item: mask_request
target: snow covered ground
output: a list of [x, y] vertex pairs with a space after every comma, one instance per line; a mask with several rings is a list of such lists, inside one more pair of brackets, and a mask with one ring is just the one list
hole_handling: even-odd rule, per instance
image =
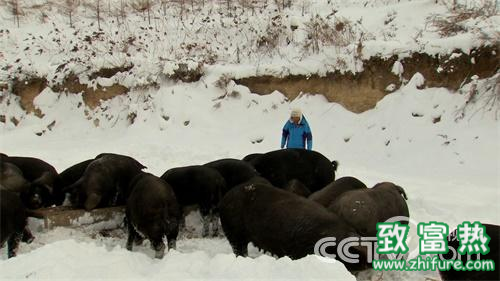
[[[169, 168], [192, 164], [199, 164], [225, 157], [240, 158], [249, 153], [278, 149], [282, 125], [289, 115], [290, 107], [301, 106], [313, 129], [314, 149], [340, 162], [338, 177], [349, 175], [359, 178], [370, 186], [382, 181], [392, 181], [404, 187], [408, 195], [411, 218], [417, 222], [439, 221], [449, 223], [451, 228], [466, 220], [499, 224], [499, 128], [494, 111], [486, 111], [482, 104], [488, 92], [468, 107], [464, 118], [458, 118], [469, 94], [451, 93], [443, 88], [418, 90], [413, 80], [404, 87], [380, 101], [374, 109], [358, 115], [349, 112], [337, 104], [326, 102], [322, 96], [304, 95], [290, 103], [279, 93], [263, 96], [250, 93], [246, 87], [234, 86], [241, 95], [216, 99], [224, 93], [216, 87], [205, 88], [204, 83], [164, 85], [158, 91], [136, 92], [104, 102], [93, 115], [101, 118], [100, 127], [95, 129], [93, 121], [85, 118], [84, 109], [78, 106], [82, 96], [58, 96], [48, 89], [34, 100], [46, 115], [41, 119], [24, 113], [14, 101], [1, 103], [1, 110], [23, 121], [16, 127], [2, 125], [1, 151], [8, 154], [40, 157], [51, 163], [60, 171], [75, 163], [93, 157], [101, 152], [115, 152], [132, 156], [144, 163], [153, 174], [160, 175]], [[0, 272], [6, 278], [105, 278], [156, 279], [166, 275], [175, 278], [216, 279], [220, 278], [319, 279], [335, 276], [341, 280], [351, 278], [341, 264], [331, 265], [310, 257], [297, 261], [267, 257], [254, 249], [249, 259], [234, 258], [228, 243], [223, 239], [180, 238], [178, 250], [170, 253], [161, 261], [154, 260], [147, 246], [137, 247], [132, 254], [125, 250], [125, 233], [118, 231], [107, 238], [96, 229], [73, 230], [58, 228], [50, 231], [42, 230], [35, 232], [37, 238], [32, 245], [22, 244], [18, 258], [0, 261]], [[417, 272], [393, 278], [422, 281], [424, 277], [437, 277], [435, 272]], [[127, 117], [132, 111], [137, 117], [132, 125]], [[51, 131], [45, 127], [56, 120]], [[45, 129], [43, 136], [34, 134]], [[393, 276], [386, 272], [387, 281]], [[441, 121], [433, 123], [438, 115]], [[193, 220], [191, 226], [199, 225]]]
[[[160, 175], [169, 168], [193, 164], [201, 164], [220, 158], [240, 158], [250, 153], [278, 149], [282, 127], [293, 107], [301, 107], [313, 131], [314, 149], [340, 164], [337, 177], [354, 176], [371, 186], [382, 181], [392, 181], [407, 190], [411, 218], [416, 222], [438, 221], [448, 223], [451, 229], [464, 220], [500, 224], [500, 133], [498, 103], [491, 105], [493, 92], [486, 89], [485, 81], [478, 81], [478, 95], [470, 99], [470, 83], [456, 93], [441, 88], [417, 89], [423, 77], [418, 74], [401, 88], [381, 100], [374, 109], [358, 114], [351, 113], [338, 104], [328, 102], [321, 96], [304, 94], [291, 102], [278, 92], [264, 96], [251, 93], [247, 88], [230, 83], [225, 90], [214, 86], [222, 74], [231, 73], [234, 77], [259, 74], [320, 73], [343, 67], [336, 62], [343, 57], [345, 69], [360, 70], [351, 53], [362, 33], [366, 38], [363, 56], [396, 54], [403, 55], [411, 51], [445, 53], [454, 48], [466, 50], [488, 41], [500, 25], [498, 15], [466, 20], [466, 32], [446, 38], [438, 36], [425, 19], [434, 14], [449, 15], [449, 10], [434, 1], [381, 1], [362, 1], [310, 1], [304, 18], [299, 4], [288, 11], [287, 21], [300, 26], [288, 48], [282, 44], [272, 51], [256, 50], [255, 43], [276, 13], [272, 7], [264, 9], [265, 16], [252, 16], [250, 9], [240, 15], [243, 25], [206, 7], [183, 23], [172, 16], [149, 32], [140, 31], [145, 19], [138, 15], [129, 15], [129, 24], [115, 29], [116, 22], [104, 21], [103, 33], [118, 45], [114, 48], [108, 39], [87, 44], [83, 39], [93, 32], [87, 8], [77, 13], [75, 25], [81, 34], [74, 35], [64, 16], [52, 12], [41, 24], [36, 12], [26, 16], [17, 30], [5, 9], [1, 9], [0, 55], [2, 66], [0, 82], [6, 81], [19, 66], [23, 73], [34, 73], [56, 81], [57, 67], [64, 63], [84, 81], [89, 73], [103, 66], [135, 65], [130, 73], [114, 77], [113, 81], [132, 87], [157, 81], [158, 88], [132, 90], [128, 94], [103, 102], [95, 111], [84, 107], [81, 95], [53, 93], [48, 87], [34, 101], [44, 114], [43, 119], [24, 112], [19, 106], [17, 97], [3, 93], [0, 102], [0, 111], [8, 122], [0, 123], [0, 151], [7, 154], [38, 157], [54, 165], [58, 171], [103, 152], [113, 152], [132, 156], [147, 166], [150, 173]], [[249, 258], [234, 257], [225, 238], [203, 239], [196, 235], [199, 217], [192, 215], [188, 223], [194, 230], [179, 237], [177, 250], [169, 252], [162, 260], [155, 260], [147, 244], [137, 247], [130, 253], [125, 248], [126, 233], [121, 229], [103, 233], [100, 226], [69, 229], [42, 230], [36, 221], [31, 222], [37, 239], [30, 245], [21, 244], [18, 257], [7, 260], [4, 248], [0, 260], [0, 279], [115, 279], [138, 280], [165, 279], [182, 280], [189, 279], [310, 280], [315, 279], [354, 280], [341, 264], [324, 263], [312, 255], [294, 262], [286, 258], [276, 259], [251, 248]], [[354, 25], [355, 40], [345, 47], [324, 46], [319, 53], [303, 53], [304, 24], [315, 12], [325, 17], [337, 8], [338, 16], [356, 23], [362, 17], [362, 24]], [[194, 65], [203, 61], [213, 53], [217, 55], [216, 64], [205, 65], [203, 78], [197, 83], [174, 83], [159, 75], [171, 72], [180, 61]], [[412, 280], [439, 279], [436, 272], [386, 273], [382, 280]], [[186, 42], [208, 42], [211, 50], [182, 48], [182, 33]], [[130, 34], [136, 37], [133, 50], [119, 51]], [[112, 55], [92, 55], [93, 50], [103, 54], [111, 47]], [[162, 32], [167, 32], [168, 40], [155, 40]], [[236, 43], [240, 42], [241, 56], [238, 63]], [[12, 116], [21, 122], [16, 126], [10, 121]], [[205, 25], [208, 14], [213, 25]], [[177, 5], [167, 12], [176, 12]], [[76, 44], [78, 51], [70, 51]], [[247, 28], [248, 32], [235, 32]]]
[[[151, 9], [151, 25], [143, 13], [129, 7], [124, 10], [125, 17], [115, 15], [120, 12], [120, 3], [142, 2], [114, 0], [101, 1], [101, 30], [97, 26], [95, 1], [89, 1], [72, 9], [72, 28], [70, 26], [68, 1], [22, 0], [19, 8], [22, 12], [18, 26], [9, 6], [0, 7], [0, 17], [2, 24], [0, 31], [0, 82], [34, 76], [45, 77], [52, 86], [62, 82], [67, 75], [75, 74], [81, 82], [93, 87], [118, 83], [127, 87], [134, 87], [160, 83], [167, 77], [171, 77], [180, 64], [185, 64], [192, 70], [200, 65], [210, 73], [214, 71], [237, 78], [255, 75], [323, 74], [337, 70], [357, 72], [363, 69], [360, 59], [367, 59], [373, 56], [389, 57], [395, 55], [404, 58], [414, 52], [448, 55], [457, 49], [467, 53], [475, 47], [497, 44], [500, 20], [494, 0], [474, 1], [461, 0], [455, 1], [458, 5], [453, 13], [450, 0], [400, 0], [347, 0], [290, 1], [294, 4], [284, 10], [268, 0], [243, 1], [254, 6], [241, 6], [239, 1], [220, 1], [210, 0], [181, 8], [178, 4], [167, 1], [165, 9], [158, 2]], [[104, 67], [133, 67], [125, 73], [104, 79], [93, 79], [92, 74]], [[457, 30], [442, 34], [436, 19], [449, 23], [445, 29]], [[226, 2], [233, 3], [228, 11]]]

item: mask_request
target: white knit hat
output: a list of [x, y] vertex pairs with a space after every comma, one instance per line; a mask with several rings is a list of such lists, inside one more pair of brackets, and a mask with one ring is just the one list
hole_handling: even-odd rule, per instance
[[299, 108], [295, 108], [293, 109], [292, 109], [291, 113], [291, 117], [297, 117], [301, 118], [302, 116], [302, 112]]

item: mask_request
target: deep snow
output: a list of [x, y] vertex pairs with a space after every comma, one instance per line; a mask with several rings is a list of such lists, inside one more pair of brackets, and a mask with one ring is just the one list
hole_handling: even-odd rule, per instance
[[[279, 148], [281, 129], [292, 107], [301, 107], [312, 128], [314, 149], [340, 162], [338, 176], [355, 176], [370, 186], [382, 181], [391, 181], [406, 188], [411, 219], [417, 222], [439, 221], [448, 223], [451, 229], [465, 220], [500, 224], [500, 134], [498, 103], [490, 111], [489, 94], [483, 80], [478, 82], [479, 94], [469, 103], [471, 83], [455, 93], [442, 88], [416, 89], [425, 77], [417, 74], [402, 87], [381, 100], [374, 109], [360, 114], [351, 113], [338, 104], [327, 102], [322, 96], [304, 94], [290, 102], [280, 93], [261, 96], [231, 82], [225, 89], [216, 88], [215, 83], [227, 72], [236, 77], [260, 74], [274, 75], [324, 73], [333, 69], [360, 71], [362, 66], [352, 56], [361, 32], [365, 36], [363, 56], [397, 54], [404, 57], [411, 51], [446, 53], [457, 48], [465, 51], [482, 44], [489, 44], [500, 24], [498, 15], [470, 19], [466, 22], [467, 32], [442, 38], [426, 19], [435, 14], [448, 17], [450, 10], [434, 1], [307, 1], [306, 16], [302, 17], [300, 4], [286, 10], [283, 25], [298, 24], [297, 32], [284, 31], [293, 41], [287, 46], [281, 37], [279, 48], [268, 51], [256, 48], [254, 43], [266, 30], [270, 21], [277, 13], [271, 5], [258, 17], [248, 10], [240, 14], [238, 24], [233, 17], [218, 13], [219, 5], [212, 3], [181, 22], [175, 16], [178, 6], [169, 7], [167, 17], [155, 20], [155, 28], [149, 32], [144, 31], [145, 22], [141, 15], [130, 14], [126, 25], [119, 27], [108, 20], [103, 23], [104, 40], [96, 40], [87, 45], [83, 38], [95, 31], [88, 9], [81, 9], [75, 18], [76, 34], [67, 25], [67, 18], [55, 12], [40, 22], [40, 11], [26, 14], [19, 30], [8, 15], [8, 9], [1, 8], [0, 56], [1, 60], [0, 82], [5, 82], [19, 66], [23, 73], [36, 73], [56, 82], [63, 78], [56, 68], [67, 61], [67, 69], [80, 74], [80, 81], [92, 85], [117, 82], [130, 87], [157, 82], [158, 88], [132, 90], [129, 94], [106, 101], [93, 111], [82, 105], [82, 95], [56, 94], [47, 88], [34, 101], [45, 115], [42, 119], [25, 113], [18, 104], [18, 98], [4, 91], [0, 100], [0, 111], [7, 121], [0, 124], [0, 151], [7, 154], [39, 157], [54, 165], [58, 171], [103, 152], [112, 152], [130, 155], [146, 165], [149, 172], [159, 175], [171, 167], [204, 163], [224, 157], [240, 158], [250, 153], [270, 151]], [[113, 222], [75, 229], [61, 228], [42, 230], [36, 220], [29, 222], [37, 237], [31, 245], [21, 244], [18, 257], [7, 260], [4, 248], [0, 259], [0, 279], [130, 279], [139, 280], [162, 279], [293, 279], [302, 280], [321, 279], [354, 280], [340, 263], [327, 264], [312, 256], [297, 261], [273, 258], [250, 247], [250, 258], [236, 258], [224, 237], [209, 239], [199, 238], [199, 216], [191, 215], [188, 224], [192, 229], [180, 237], [177, 250], [169, 252], [163, 260], [155, 260], [147, 243], [128, 252], [125, 248], [126, 233], [122, 230], [102, 231], [120, 224], [119, 218]], [[348, 18], [353, 24], [354, 40], [347, 47], [323, 46], [318, 55], [303, 51], [306, 36], [304, 24], [316, 13], [326, 17], [334, 8], [339, 10], [335, 20]], [[214, 65], [204, 65], [205, 76], [197, 83], [176, 83], [163, 79], [182, 61], [194, 67], [214, 53], [218, 56]], [[87, 75], [100, 67], [122, 66], [132, 62], [135, 68], [126, 75], [118, 75], [109, 80], [88, 81]], [[436, 272], [386, 273], [382, 274], [383, 280], [423, 280], [427, 277], [439, 279]], [[130, 35], [137, 38], [127, 57], [122, 48]], [[187, 51], [181, 43], [207, 44], [206, 48]], [[405, 70], [396, 63], [392, 71], [398, 73]], [[238, 46], [242, 55], [238, 64], [236, 53]], [[21, 122], [16, 126], [10, 121], [13, 117]], [[168, 39], [157, 40], [165, 31]], [[70, 51], [77, 44], [78, 52]], [[207, 16], [213, 21], [208, 25]]]
[[[1, 150], [8, 154], [40, 157], [51, 163], [60, 171], [73, 164], [104, 152], [115, 152], [132, 156], [146, 165], [149, 172], [160, 175], [169, 168], [192, 164], [201, 164], [224, 157], [240, 158], [249, 153], [278, 149], [281, 129], [292, 107], [299, 106], [310, 121], [313, 132], [315, 149], [340, 162], [338, 177], [349, 175], [359, 178], [370, 186], [382, 181], [392, 181], [404, 187], [407, 192], [411, 218], [416, 222], [440, 221], [450, 224], [450, 229], [465, 220], [500, 224], [498, 168], [499, 164], [498, 122], [493, 111], [483, 111], [481, 103], [482, 99], [470, 105], [469, 112], [480, 111], [457, 120], [468, 94], [452, 93], [444, 89], [417, 89], [413, 81], [380, 101], [374, 109], [358, 115], [349, 112], [337, 104], [326, 102], [322, 96], [304, 95], [289, 103], [279, 92], [265, 97], [250, 93], [246, 87], [235, 86], [240, 96], [215, 99], [224, 93], [216, 87], [205, 88], [204, 83], [190, 84], [162, 85], [159, 91], [135, 92], [103, 103], [94, 116], [101, 118], [100, 127], [95, 129], [93, 121], [85, 119], [84, 108], [77, 108], [82, 98], [76, 95], [58, 96], [47, 89], [34, 101], [46, 115], [41, 119], [23, 113], [12, 96], [10, 105], [2, 103], [2, 110], [22, 120], [17, 127], [2, 126]], [[129, 253], [124, 249], [126, 234], [118, 229], [108, 238], [97, 228], [41, 230], [36, 231], [37, 238], [32, 245], [21, 245], [19, 258], [0, 262], [1, 275], [14, 279], [27, 277], [40, 278], [106, 278], [155, 279], [167, 275], [176, 278], [216, 279], [220, 278], [321, 279], [333, 276], [344, 280], [351, 277], [340, 264], [330, 265], [311, 257], [292, 262], [285, 258], [276, 260], [254, 250], [248, 259], [234, 258], [225, 239], [187, 239], [196, 235], [184, 235], [179, 242], [179, 248], [160, 261], [154, 260], [147, 244]], [[426, 276], [436, 278], [436, 272], [417, 272], [400, 275], [385, 273], [385, 279], [421, 280]], [[137, 116], [132, 125], [127, 117], [133, 111]], [[56, 123], [52, 130], [45, 129], [54, 119]], [[194, 218], [190, 223], [191, 227], [199, 225]], [[441, 116], [440, 122], [432, 123], [436, 116]], [[47, 131], [41, 136], [35, 135], [43, 129]]]
[[[49, 85], [56, 85], [73, 72], [81, 82], [93, 87], [118, 83], [130, 88], [159, 83], [173, 74], [180, 64], [185, 64], [192, 70], [201, 65], [205, 74], [228, 74], [235, 78], [262, 75], [285, 76], [291, 74], [323, 74], [337, 70], [356, 72], [364, 69], [360, 60], [374, 56], [389, 57], [395, 55], [404, 58], [414, 52], [449, 55], [456, 49], [468, 54], [471, 49], [481, 46], [497, 44], [500, 18], [494, 4], [488, 9], [475, 2], [493, 3], [493, 0], [479, 1], [458, 0], [466, 9], [457, 8], [453, 13], [450, 0], [401, 0], [354, 0], [348, 1], [338, 0], [292, 1], [293, 5], [283, 11], [270, 1], [251, 1], [258, 4], [253, 9], [234, 3], [227, 12], [226, 1], [204, 1], [181, 15], [179, 5], [168, 2], [165, 11], [158, 2], [151, 8], [152, 20], [151, 26], [142, 12], [127, 8], [125, 20], [115, 16], [121, 2], [117, 0], [101, 1], [101, 31], [97, 27], [94, 0], [73, 10], [73, 29], [69, 25], [69, 20], [64, 3], [43, 5], [44, 0], [23, 0], [20, 8], [23, 13], [18, 27], [8, 6], [0, 7], [2, 26], [0, 30], [0, 83], [15, 77], [21, 79], [34, 75], [47, 78]], [[465, 17], [453, 27], [463, 31], [442, 36], [435, 24], [435, 17], [447, 19], [461, 13], [482, 14], [476, 17]], [[109, 78], [91, 79], [90, 75], [104, 67], [108, 68], [134, 66], [130, 71]], [[319, 50], [313, 50], [315, 34], [325, 34], [326, 38], [318, 37]], [[313, 32], [311, 28], [314, 24], [329, 27]], [[336, 30], [336, 26], [344, 26], [341, 31]]]

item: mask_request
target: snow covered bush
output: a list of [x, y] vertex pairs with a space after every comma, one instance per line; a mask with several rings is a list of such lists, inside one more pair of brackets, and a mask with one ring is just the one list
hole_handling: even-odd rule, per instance
[[268, 24], [264, 31], [258, 32], [257, 37], [255, 43], [257, 50], [262, 51], [267, 54], [271, 54], [281, 46], [283, 41], [289, 41], [288, 31], [286, 26], [284, 25], [281, 14], [276, 14], [270, 19]]
[[194, 82], [199, 80], [203, 76], [204, 72], [203, 66], [203, 62], [194, 60], [190, 60], [186, 59], [187, 60], [176, 62], [165, 62], [163, 69], [163, 73], [169, 78], [177, 81], [190, 82]]
[[481, 113], [483, 114], [492, 113], [495, 120], [500, 120], [500, 73], [498, 73], [494, 76], [486, 79], [479, 80], [477, 76], [473, 76], [471, 82], [460, 89], [460, 93], [467, 96], [466, 100], [462, 107], [457, 111], [456, 120], [460, 120], [467, 116], [467, 117], [471, 118], [476, 114]]
[[451, 8], [451, 15], [433, 15], [428, 20], [432, 26], [436, 28], [438, 33], [443, 37], [449, 37], [470, 31], [473, 25], [470, 24], [469, 20], [479, 18], [479, 20], [496, 15], [497, 12], [495, 0], [485, 0], [481, 1], [472, 1], [473, 3], [469, 5], [469, 3], [462, 4], [458, 3], [454, 3]]
[[325, 18], [324, 18], [318, 14], [305, 23], [305, 29], [307, 34], [307, 38], [304, 45], [304, 49], [313, 53], [319, 53], [322, 46], [331, 46], [344, 47], [354, 42], [356, 38], [352, 23], [349, 20], [335, 17], [335, 21], [331, 21], [328, 16]]
[[225, 90], [228, 86], [231, 81], [232, 81], [232, 77], [228, 74], [224, 74], [219, 77], [214, 84], [217, 88]]

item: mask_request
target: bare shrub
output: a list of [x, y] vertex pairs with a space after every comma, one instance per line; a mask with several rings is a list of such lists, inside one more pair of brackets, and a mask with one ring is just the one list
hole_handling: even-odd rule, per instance
[[148, 20], [148, 24], [151, 25], [151, 9], [153, 4], [151, 0], [135, 0], [130, 3], [130, 4], [133, 9], [138, 12], [142, 12], [140, 13], [146, 14]]
[[160, 2], [160, 8], [162, 9], [162, 13], [164, 17], [165, 17], [167, 13], [167, 9], [169, 4], [169, 0], [159, 0]]
[[218, 0], [221, 14], [223, 14], [225, 10], [228, 16], [232, 16], [231, 12], [233, 9], [232, 2], [234, 1], [230, 0]]
[[111, 17], [115, 17], [118, 25], [120, 25], [120, 23], [124, 23], [127, 16], [127, 9], [128, 5], [126, 2], [126, 0], [119, 0], [119, 1], [118, 5], [110, 5], [110, 10], [109, 12]]
[[97, 21], [98, 29], [101, 30], [101, 20], [103, 19], [102, 14], [102, 0], [88, 0], [82, 2], [82, 6], [83, 6], [89, 9], [95, 13], [94, 17]]
[[80, 4], [80, 0], [65, 0], [59, 4], [60, 9], [63, 14], [69, 18], [69, 24], [72, 29], [73, 27], [73, 23], [75, 10], [77, 9]]
[[287, 29], [282, 21], [282, 16], [278, 14], [271, 18], [271, 19], [267, 26], [265, 31], [257, 35], [257, 38], [255, 44], [258, 50], [260, 50], [269, 53], [273, 51], [278, 49], [284, 39], [288, 38], [288, 34]]
[[311, 18], [305, 25], [305, 27], [307, 34], [307, 39], [305, 42], [304, 48], [313, 52], [317, 54], [322, 46], [330, 46], [345, 47], [357, 40], [352, 23], [346, 19], [335, 17], [335, 21], [333, 22], [326, 18], [317, 15]]
[[204, 73], [203, 64], [202, 62], [198, 62], [198, 64], [194, 67], [190, 66], [186, 63], [178, 63], [177, 67], [178, 68], [174, 69], [173, 74], [169, 75], [169, 78], [179, 81], [179, 80], [185, 82], [189, 83], [190, 82], [195, 82], [200, 80]]
[[186, 4], [187, 0], [170, 0], [172, 4], [173, 4], [179, 7], [179, 17], [181, 21], [183, 20], [187, 11]]
[[445, 17], [446, 16], [434, 15], [436, 16], [432, 16], [429, 20], [432, 26], [434, 26], [437, 30], [438, 34], [442, 37], [449, 37], [462, 33], [466, 32], [466, 31], [465, 27], [460, 24], [461, 23], [457, 21], [457, 18]]
[[271, 19], [264, 32], [258, 35], [256, 42], [257, 49], [270, 51], [276, 49], [280, 44], [281, 39], [285, 33], [285, 29], [286, 29], [281, 20], [281, 15], [276, 15]]
[[243, 11], [247, 10], [251, 10], [251, 14], [254, 15], [256, 14], [256, 10], [258, 7], [258, 1], [254, 0], [238, 0], [238, 3], [240, 7], [241, 7]]
[[497, 0], [480, 0], [468, 1], [446, 0], [436, 0], [435, 3], [440, 3], [444, 5], [451, 11], [455, 12], [459, 12], [465, 10], [472, 11], [476, 11], [485, 16], [492, 16], [496, 15], [497, 11]]
[[460, 33], [464, 33], [469, 31], [465, 24], [466, 20], [487, 17], [495, 16], [497, 12], [495, 0], [483, 0], [479, 1], [473, 5], [466, 5], [458, 4], [454, 1], [451, 5], [450, 9], [452, 14], [448, 16], [436, 15], [431, 16], [426, 20], [431, 26], [435, 27], [440, 36], [444, 37], [448, 37], [456, 35]]
[[214, 83], [217, 88], [221, 89], [226, 90], [229, 84], [232, 80], [232, 77], [228, 74], [224, 74], [220, 76], [218, 80]]
[[455, 122], [467, 116], [471, 118], [476, 114], [480, 112], [486, 113], [487, 112], [491, 112], [494, 114], [495, 120], [500, 120], [500, 73], [498, 73], [492, 77], [480, 80], [478, 80], [477, 76], [472, 77], [472, 82], [460, 89], [460, 93], [467, 96], [464, 104], [456, 113]]
[[13, 18], [14, 22], [17, 24], [17, 27], [20, 27], [20, 18], [23, 14], [23, 6], [21, 2], [21, 0], [2, 0], [1, 2], [3, 6], [7, 7], [7, 9], [11, 11]]
[[196, 60], [203, 64], [212, 65], [216, 63], [218, 59], [218, 55], [211, 47], [204, 43], [188, 41], [187, 40], [179, 45], [179, 50], [182, 50], [182, 57], [179, 57], [179, 59], [188, 57], [192, 58], [196, 58]]
[[265, 33], [258, 37], [256, 41], [257, 48], [260, 49], [265, 49], [269, 50], [276, 49], [279, 45], [279, 33], [278, 31], [274, 29], [268, 28]]
[[127, 121], [128, 119], [129, 125], [130, 125], [134, 124], [137, 117], [137, 113], [135, 112], [130, 112], [127, 116]]
[[291, 7], [292, 3], [292, 1], [290, 0], [274, 0], [275, 4], [279, 10], [283, 10], [287, 8]]

